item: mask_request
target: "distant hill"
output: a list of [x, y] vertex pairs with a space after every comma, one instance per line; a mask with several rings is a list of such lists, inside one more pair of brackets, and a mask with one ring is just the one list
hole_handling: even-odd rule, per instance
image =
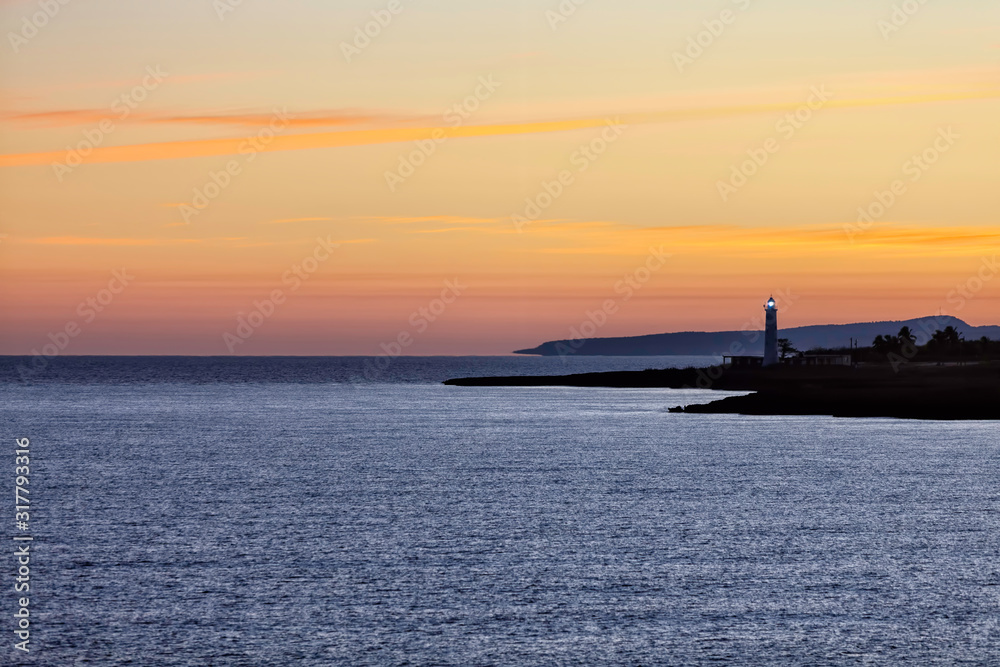
[[[727, 331], [723, 332], [690, 332], [668, 333], [631, 337], [586, 339], [582, 341], [563, 340], [547, 342], [533, 349], [517, 350], [515, 354], [547, 356], [557, 356], [570, 354], [592, 356], [722, 355], [730, 354], [763, 355], [763, 331]], [[878, 335], [896, 335], [903, 326], [907, 326], [916, 334], [919, 345], [925, 343], [934, 331], [953, 325], [968, 341], [985, 337], [1000, 341], [1000, 326], [974, 327], [955, 317], [939, 316], [901, 321], [892, 321], [835, 325], [817, 325], [779, 330], [779, 336], [790, 339], [797, 349], [805, 351], [815, 348], [833, 348], [848, 347], [851, 337], [867, 348]]]

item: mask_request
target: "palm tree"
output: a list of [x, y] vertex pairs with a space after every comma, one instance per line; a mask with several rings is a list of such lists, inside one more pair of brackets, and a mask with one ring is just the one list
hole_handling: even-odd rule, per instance
[[964, 340], [964, 335], [953, 326], [949, 325], [945, 329], [943, 333], [946, 341], [949, 347], [953, 347], [958, 346], [960, 342]]
[[905, 326], [900, 329], [896, 338], [898, 351], [906, 358], [911, 359], [917, 355], [916, 337], [909, 327]]
[[917, 339], [915, 334], [911, 330], [909, 327], [905, 326], [900, 329], [897, 337], [904, 346], [908, 344], [911, 345], [915, 345]]
[[874, 340], [872, 346], [873, 350], [878, 354], [882, 355], [886, 354], [891, 346], [890, 341], [885, 337], [879, 334]]
[[950, 355], [956, 351], [961, 351], [961, 345], [964, 340], [964, 336], [954, 326], [950, 325], [943, 330], [939, 330], [935, 331], [930, 340], [929, 345], [938, 355]]

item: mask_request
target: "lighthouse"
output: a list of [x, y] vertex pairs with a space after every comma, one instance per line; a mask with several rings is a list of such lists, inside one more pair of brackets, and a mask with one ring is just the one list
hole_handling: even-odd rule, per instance
[[778, 338], [777, 315], [777, 309], [775, 300], [771, 296], [765, 306], [765, 333], [763, 367], [778, 365]]

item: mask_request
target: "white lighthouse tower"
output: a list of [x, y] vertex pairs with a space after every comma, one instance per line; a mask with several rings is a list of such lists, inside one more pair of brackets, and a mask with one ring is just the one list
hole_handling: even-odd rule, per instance
[[777, 309], [775, 300], [771, 296], [765, 306], [766, 319], [763, 366], [766, 367], [779, 364], [778, 347]]

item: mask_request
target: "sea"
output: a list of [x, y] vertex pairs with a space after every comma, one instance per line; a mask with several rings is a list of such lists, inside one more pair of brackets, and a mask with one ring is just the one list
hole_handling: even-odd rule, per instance
[[[4, 557], [0, 557], [0, 664], [56, 665], [999, 665], [1000, 650], [1000, 430], [995, 423], [675, 414], [668, 408], [713, 400], [726, 394], [695, 389], [477, 388], [444, 386], [451, 377], [567, 373], [710, 365], [715, 358], [533, 358], [529, 357], [345, 358], [56, 358], [46, 362], [0, 357]], [[20, 529], [14, 520], [16, 439], [29, 439], [30, 520]], [[15, 547], [30, 545], [30, 593], [16, 593]], [[29, 653], [14, 648], [21, 608], [30, 610]]]

